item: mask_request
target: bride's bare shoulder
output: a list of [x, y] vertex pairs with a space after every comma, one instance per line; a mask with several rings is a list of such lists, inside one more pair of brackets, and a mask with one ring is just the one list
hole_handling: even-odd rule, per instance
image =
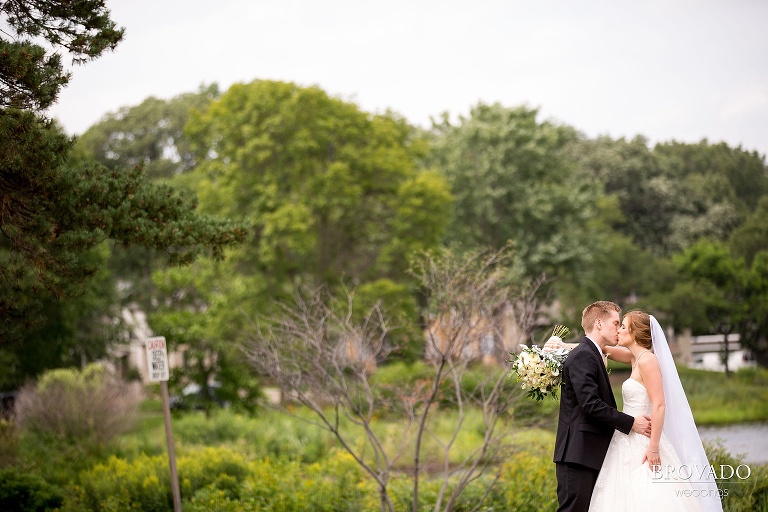
[[641, 355], [641, 357], [636, 361], [637, 365], [643, 375], [649, 372], [660, 372], [660, 367], [659, 362], [657, 357], [653, 352], [649, 352]]

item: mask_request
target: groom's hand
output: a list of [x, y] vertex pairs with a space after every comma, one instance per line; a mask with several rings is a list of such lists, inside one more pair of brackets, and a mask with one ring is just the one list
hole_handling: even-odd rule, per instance
[[650, 437], [651, 431], [651, 418], [645, 415], [635, 417], [633, 422], [632, 431], [638, 433], [647, 437]]

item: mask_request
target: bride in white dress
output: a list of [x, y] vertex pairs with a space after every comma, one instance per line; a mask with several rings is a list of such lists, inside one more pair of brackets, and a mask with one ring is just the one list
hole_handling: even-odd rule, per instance
[[[655, 318], [641, 311], [630, 311], [625, 315], [618, 333], [618, 345], [605, 347], [607, 357], [632, 365], [632, 373], [622, 386], [623, 412], [633, 416], [646, 415], [651, 417], [652, 432], [650, 438], [631, 431], [628, 435], [618, 432], [614, 433], [592, 494], [589, 510], [593, 512], [658, 512], [665, 511], [704, 512], [723, 512], [720, 496], [697, 430], [663, 330]], [[576, 345], [549, 340], [543, 349], [572, 348]]]
[[651, 438], [632, 432], [628, 435], [618, 432], [614, 433], [593, 492], [589, 510], [597, 512], [670, 511], [703, 512], [722, 511], [721, 501], [698, 433], [663, 331], [654, 317], [640, 311], [631, 311], [625, 315], [618, 336], [618, 346], [605, 348], [608, 358], [631, 364], [632, 373], [622, 386], [623, 412], [635, 416], [642, 414], [651, 416]]

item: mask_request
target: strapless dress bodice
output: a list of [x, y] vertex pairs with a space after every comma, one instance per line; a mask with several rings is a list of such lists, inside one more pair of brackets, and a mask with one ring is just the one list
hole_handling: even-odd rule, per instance
[[646, 415], [650, 416], [652, 411], [652, 403], [645, 386], [638, 381], [632, 378], [628, 378], [622, 385], [623, 412], [632, 416]]

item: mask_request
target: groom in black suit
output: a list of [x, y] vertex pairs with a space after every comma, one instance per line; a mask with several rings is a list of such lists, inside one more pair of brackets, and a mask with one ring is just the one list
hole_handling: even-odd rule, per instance
[[627, 435], [631, 430], [649, 436], [650, 418], [643, 416], [633, 417], [618, 411], [608, 377], [602, 353], [603, 346], [616, 344], [620, 322], [620, 308], [612, 302], [600, 301], [592, 304], [585, 309], [582, 316], [582, 326], [587, 336], [571, 351], [564, 364], [559, 416], [554, 456], [557, 480], [558, 511], [587, 512], [594, 486], [615, 429]]

